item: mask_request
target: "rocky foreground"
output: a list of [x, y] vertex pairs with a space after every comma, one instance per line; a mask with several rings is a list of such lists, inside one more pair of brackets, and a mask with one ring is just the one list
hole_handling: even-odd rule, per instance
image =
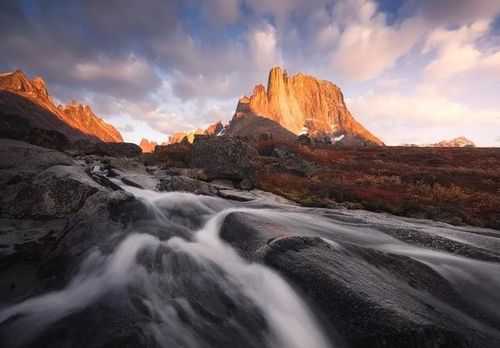
[[[238, 139], [202, 136], [192, 145], [184, 143], [158, 149], [155, 154], [144, 156], [137, 147], [127, 144], [101, 144], [73, 146], [60, 151], [9, 139], [0, 139], [1, 222], [0, 227], [0, 340], [14, 347], [121, 347], [125, 346], [242, 347], [270, 347], [269, 337], [276, 334], [285, 341], [294, 331], [286, 314], [276, 325], [278, 299], [269, 294], [246, 292], [256, 280], [233, 278], [246, 274], [261, 274], [239, 258], [263, 265], [284, 277], [315, 315], [328, 343], [304, 333], [306, 342], [310, 347], [498, 347], [500, 343], [500, 319], [493, 309], [499, 303], [497, 283], [493, 276], [500, 265], [500, 234], [496, 231], [409, 220], [357, 211], [303, 208], [259, 190], [261, 171], [255, 164], [259, 160], [263, 167], [281, 166], [288, 171], [314, 172], [319, 165], [286, 149], [274, 148], [271, 156], [264, 156], [254, 147]], [[235, 272], [224, 260], [232, 260], [231, 253], [211, 244], [213, 230], [241, 256], [231, 261], [232, 267], [243, 267]], [[134, 263], [119, 277], [99, 265], [109, 259], [110, 267]], [[174, 193], [162, 196], [167, 191], [194, 192], [201, 196]], [[131, 260], [125, 258], [124, 250], [135, 250]], [[135, 276], [123, 283], [126, 273]], [[302, 321], [295, 331], [308, 326]]]

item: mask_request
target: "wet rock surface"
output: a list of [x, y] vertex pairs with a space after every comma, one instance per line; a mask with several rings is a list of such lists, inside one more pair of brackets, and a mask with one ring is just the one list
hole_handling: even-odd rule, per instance
[[[495, 330], [500, 323], [499, 318], [487, 313], [480, 314], [456, 291], [455, 284], [451, 283], [426, 263], [412, 257], [358, 245], [340, 239], [339, 243], [321, 238], [306, 231], [298, 235], [293, 227], [275, 223], [268, 217], [242, 213], [231, 213], [225, 219], [219, 236], [238, 250], [242, 256], [250, 260], [258, 260], [275, 269], [292, 282], [324, 320], [325, 325], [333, 330], [333, 339], [338, 335], [344, 338], [349, 347], [496, 347], [500, 342], [499, 332]], [[463, 253], [477, 255], [474, 246], [458, 243]], [[441, 242], [442, 247], [435, 247], [436, 250], [447, 250], [447, 246]], [[420, 242], [416, 237], [414, 243], [419, 246]]]

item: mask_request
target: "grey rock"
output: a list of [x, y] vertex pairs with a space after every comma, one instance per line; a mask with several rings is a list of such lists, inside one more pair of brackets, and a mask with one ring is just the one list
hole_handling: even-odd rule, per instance
[[212, 196], [217, 195], [217, 190], [208, 183], [188, 177], [182, 176], [165, 176], [167, 177], [160, 178], [160, 182], [158, 186], [158, 191], [180, 191], [206, 195]]
[[226, 179], [238, 181], [245, 179], [249, 180], [253, 185], [255, 182], [255, 167], [254, 162], [258, 155], [257, 151], [252, 147], [246, 143], [238, 139], [230, 137], [201, 137], [196, 138], [193, 145], [192, 158], [192, 167], [204, 169], [207, 175], [209, 180], [216, 179]]
[[296, 287], [322, 320], [333, 341], [342, 336], [349, 347], [359, 348], [398, 347], [423, 348], [446, 347], [498, 347], [500, 339], [483, 327], [471, 325], [471, 319], [484, 320], [481, 316], [477, 316], [474, 310], [469, 310], [467, 305], [445, 278], [425, 264], [409, 257], [351, 244], [337, 244], [312, 235], [299, 235], [294, 230], [260, 216], [242, 213], [230, 213], [222, 225], [220, 236], [238, 250], [246, 259], [262, 262], [278, 271]]
[[2, 201], [3, 206], [2, 213], [4, 215], [20, 218], [25, 217], [52, 218], [63, 217], [75, 212], [82, 207], [87, 198], [103, 188], [89, 178], [82, 167], [72, 166], [55, 165], [45, 170], [28, 181], [19, 182], [18, 184], [10, 185], [6, 188]]
[[142, 150], [137, 144], [129, 143], [114, 143], [94, 142], [87, 140], [78, 140], [72, 144], [70, 152], [75, 155], [89, 155], [108, 156], [121, 158], [126, 157], [136, 157], [142, 154]]

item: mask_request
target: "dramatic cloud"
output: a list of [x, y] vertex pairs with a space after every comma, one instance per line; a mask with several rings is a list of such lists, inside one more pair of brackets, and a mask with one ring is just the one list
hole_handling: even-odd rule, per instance
[[[428, 76], [437, 79], [446, 79], [456, 74], [468, 71], [477, 68], [483, 64], [483, 60], [488, 61], [488, 57], [484, 57], [483, 53], [476, 47], [476, 41], [489, 31], [489, 22], [485, 20], [481, 20], [455, 30], [449, 30], [439, 29], [431, 34], [424, 49], [424, 54], [435, 49], [437, 52], [437, 58], [425, 68], [425, 72]], [[495, 63], [494, 61], [489, 63], [490, 65]]]
[[[154, 0], [143, 2], [132, 0], [47, 0], [42, 2], [32, 1], [0, 1], [0, 39], [2, 43], [0, 70], [24, 69], [29, 75], [40, 75], [45, 78], [54, 97], [62, 103], [74, 98], [90, 104], [98, 113], [121, 128], [127, 140], [137, 140], [144, 136], [163, 142], [171, 132], [204, 126], [217, 119], [230, 120], [239, 96], [250, 92], [255, 83], [266, 83], [268, 70], [275, 65], [284, 65], [291, 73], [301, 71], [318, 75], [340, 85], [360, 119], [389, 143], [398, 143], [411, 134], [415, 142], [425, 142], [432, 133], [436, 138], [446, 131], [479, 138], [479, 142], [497, 144], [497, 137], [491, 129], [498, 125], [498, 85], [500, 81], [500, 35], [497, 27], [500, 2], [491, 0], [392, 0]], [[425, 126], [434, 127], [432, 132], [426, 131]]]

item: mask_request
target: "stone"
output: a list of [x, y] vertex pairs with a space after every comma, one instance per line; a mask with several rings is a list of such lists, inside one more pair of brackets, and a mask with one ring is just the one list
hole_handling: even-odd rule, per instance
[[185, 168], [190, 167], [192, 156], [192, 144], [186, 142], [182, 142], [173, 144], [156, 146], [155, 151], [153, 155], [151, 160], [155, 162], [159, 162], [163, 167], [168, 167]]
[[76, 155], [88, 155], [107, 156], [120, 158], [121, 157], [136, 157], [142, 154], [142, 150], [137, 144], [120, 142], [121, 143], [111, 143], [95, 142], [87, 140], [80, 140], [74, 142], [71, 147], [71, 151]]
[[193, 145], [192, 158], [192, 167], [204, 169], [207, 175], [209, 180], [218, 179], [227, 179], [239, 182], [245, 179], [249, 180], [253, 185], [255, 182], [255, 169], [254, 162], [258, 155], [257, 151], [252, 147], [241, 140], [230, 137], [207, 137], [198, 137]]
[[[467, 304], [448, 281], [425, 263], [409, 257], [353, 244], [331, 242], [305, 232], [297, 234], [296, 228], [275, 222], [270, 218], [250, 213], [234, 212], [227, 215], [221, 227], [220, 236], [238, 250], [240, 255], [251, 261], [262, 262], [277, 271], [296, 287], [303, 298], [320, 319], [333, 342], [342, 336], [346, 346], [356, 348], [369, 348], [409, 347], [413, 348], [458, 347], [496, 347], [500, 342], [498, 337], [486, 329], [472, 330], [468, 325], [469, 315], [474, 317], [474, 310], [467, 311]], [[449, 309], [458, 308], [464, 312]]]
[[205, 195], [213, 196], [217, 195], [218, 191], [208, 183], [188, 177], [184, 176], [168, 176], [161, 178], [157, 189], [160, 191], [175, 191], [188, 192]]
[[224, 133], [224, 135], [249, 139], [254, 142], [271, 142], [269, 141], [278, 142], [293, 143], [296, 138], [296, 135], [276, 122], [268, 118], [258, 116], [250, 112], [246, 113], [238, 113], [234, 116], [229, 125]]

